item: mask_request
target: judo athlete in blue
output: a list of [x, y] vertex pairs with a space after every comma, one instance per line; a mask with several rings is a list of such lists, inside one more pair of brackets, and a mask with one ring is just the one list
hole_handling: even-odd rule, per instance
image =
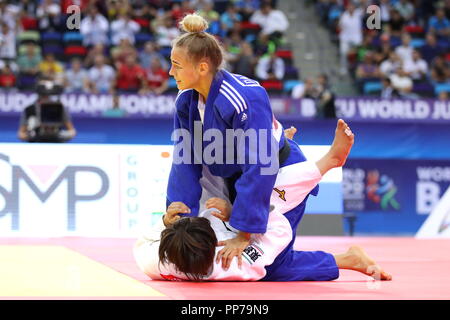
[[[234, 256], [242, 265], [242, 252], [248, 246], [251, 234], [266, 233], [270, 204], [270, 199], [279, 168], [294, 163], [307, 160], [296, 143], [284, 138], [282, 125], [274, 118], [267, 93], [256, 81], [226, 71], [221, 68], [223, 58], [221, 49], [216, 39], [205, 31], [208, 25], [202, 17], [192, 14], [185, 17], [180, 24], [185, 33], [175, 40], [171, 54], [171, 64], [170, 75], [175, 78], [179, 91], [176, 101], [173, 139], [175, 143], [174, 159], [169, 178], [167, 192], [167, 207], [174, 202], [182, 202], [189, 208], [183, 214], [195, 216], [199, 213], [202, 190], [200, 181], [205, 171], [224, 180], [228, 198], [232, 204], [232, 211], [229, 223], [234, 228], [240, 231], [235, 238], [219, 243], [225, 247], [216, 255], [222, 262], [222, 266], [227, 270]], [[307, 264], [311, 264], [311, 269], [319, 267], [330, 270], [318, 278], [304, 277], [310, 280], [329, 280], [337, 277], [337, 266], [332, 254], [293, 254], [292, 245], [295, 239], [295, 231], [292, 240], [285, 253], [280, 255], [273, 268], [268, 267], [267, 280], [299, 280], [302, 276], [297, 274], [291, 279], [293, 272], [282, 271], [278, 263], [289, 266], [289, 262]], [[306, 200], [286, 214], [293, 230], [296, 230], [305, 209]], [[237, 138], [227, 139], [229, 132], [256, 133], [253, 147], [246, 144], [245, 134]], [[317, 187], [310, 193], [317, 196]], [[266, 157], [262, 157], [262, 148], [266, 151]], [[210, 151], [209, 158], [205, 159], [206, 151]], [[255, 145], [261, 148], [255, 151]]]

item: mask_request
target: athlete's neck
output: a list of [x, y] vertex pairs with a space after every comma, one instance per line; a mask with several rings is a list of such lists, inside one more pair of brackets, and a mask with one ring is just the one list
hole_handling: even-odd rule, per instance
[[204, 103], [206, 103], [210, 89], [213, 80], [213, 76], [212, 74], [208, 74], [206, 77], [201, 80], [199, 84], [195, 90], [198, 92], [199, 92], [200, 96], [203, 100]]

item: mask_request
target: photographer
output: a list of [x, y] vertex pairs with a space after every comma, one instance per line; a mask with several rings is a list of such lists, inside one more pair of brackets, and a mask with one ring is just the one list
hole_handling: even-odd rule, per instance
[[69, 113], [59, 101], [53, 101], [50, 96], [57, 95], [61, 92], [62, 88], [55, 85], [52, 81], [46, 80], [41, 80], [38, 84], [37, 90], [39, 97], [37, 101], [24, 109], [21, 115], [18, 136], [22, 141], [33, 142], [65, 142], [70, 140], [76, 135], [76, 131], [71, 121]]

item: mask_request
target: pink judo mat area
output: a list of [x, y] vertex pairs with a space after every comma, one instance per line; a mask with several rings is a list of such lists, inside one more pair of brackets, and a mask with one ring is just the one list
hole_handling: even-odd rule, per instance
[[27, 238], [0, 238], [0, 257], [1, 281], [0, 298], [5, 299], [136, 299], [165, 300], [360, 300], [414, 300], [419, 299], [450, 300], [450, 240], [379, 237], [298, 237], [296, 244], [297, 250], [321, 250], [333, 253], [341, 253], [347, 250], [350, 245], [359, 245], [388, 272], [393, 276], [393, 281], [376, 281], [363, 274], [354, 271], [342, 270], [337, 280], [325, 282], [207, 282], [201, 283], [187, 282], [153, 281], [147, 278], [136, 266], [132, 254], [133, 239], [92, 238], [67, 237], [50, 239]]

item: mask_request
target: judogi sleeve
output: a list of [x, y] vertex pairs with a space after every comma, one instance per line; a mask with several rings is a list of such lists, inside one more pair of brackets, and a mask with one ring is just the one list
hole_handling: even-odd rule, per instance
[[[275, 259], [286, 247], [292, 239], [292, 229], [287, 219], [280, 213], [277, 208], [269, 214], [267, 230], [266, 234], [256, 234], [252, 235], [250, 245], [242, 252], [242, 266], [240, 269], [237, 264], [237, 259], [233, 259], [228, 270], [224, 270], [221, 265], [221, 261], [218, 263], [214, 262], [214, 270], [212, 274], [207, 280], [214, 281], [256, 281], [261, 279], [266, 275], [266, 271], [265, 267], [272, 264]], [[222, 248], [218, 247], [217, 251]]]
[[199, 201], [201, 197], [202, 191], [200, 183], [200, 179], [202, 175], [202, 164], [194, 164], [194, 150], [192, 144], [193, 134], [189, 130], [189, 105], [191, 101], [189, 92], [180, 92], [176, 100], [176, 112], [174, 122], [174, 130], [172, 138], [174, 142], [174, 149], [173, 160], [168, 182], [166, 204], [167, 208], [172, 202], [179, 201], [185, 203], [191, 210], [191, 215], [197, 215], [199, 208]]
[[157, 280], [163, 279], [159, 268], [161, 264], [159, 262], [159, 253], [160, 237], [161, 233], [165, 228], [162, 218], [155, 226], [154, 225], [151, 229], [138, 239], [133, 249], [133, 254], [136, 262], [140, 270], [152, 279]]
[[[235, 184], [236, 195], [230, 220], [230, 225], [241, 231], [252, 233], [266, 233], [271, 194], [279, 167], [278, 159], [279, 143], [272, 134], [273, 116], [268, 96], [264, 89], [257, 88], [252, 90], [251, 98], [242, 97], [233, 104], [231, 100], [223, 99], [221, 103], [230, 103], [226, 108], [221, 108], [223, 118], [234, 130], [235, 137], [240, 131], [246, 133], [241, 136], [240, 142], [236, 140], [237, 158], [242, 174]], [[236, 102], [241, 100], [241, 106]]]

